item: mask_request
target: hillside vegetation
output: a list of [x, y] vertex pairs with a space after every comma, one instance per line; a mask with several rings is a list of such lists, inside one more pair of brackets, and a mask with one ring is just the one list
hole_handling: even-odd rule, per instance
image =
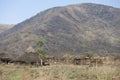
[[1, 33], [13, 27], [14, 25], [13, 24], [9, 25], [11, 24], [0, 24], [0, 33]]
[[5, 51], [5, 52], [10, 54], [10, 56], [17, 56], [23, 54], [29, 46], [31, 46], [36, 49], [36, 45], [35, 45], [38, 40], [41, 39], [43, 40], [45, 44], [43, 47], [47, 54], [54, 54], [59, 55], [57, 54], [72, 53], [81, 53], [92, 52], [101, 54], [108, 53], [120, 53], [120, 10], [119, 8], [115, 8], [108, 6], [96, 4], [89, 3], [85, 3], [85, 4], [72, 5], [61, 7], [57, 7], [51, 8], [39, 13], [36, 15], [18, 24], [13, 28], [8, 30], [0, 35], [0, 50]]

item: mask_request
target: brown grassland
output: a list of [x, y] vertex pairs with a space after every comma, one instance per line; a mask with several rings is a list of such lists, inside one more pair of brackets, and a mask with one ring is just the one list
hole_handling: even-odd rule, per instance
[[110, 65], [95, 66], [83, 65], [57, 65], [41, 66], [37, 67], [29, 65], [12, 64], [0, 64], [0, 80], [120, 80], [120, 65], [119, 61], [117, 62], [113, 65], [114, 64]]

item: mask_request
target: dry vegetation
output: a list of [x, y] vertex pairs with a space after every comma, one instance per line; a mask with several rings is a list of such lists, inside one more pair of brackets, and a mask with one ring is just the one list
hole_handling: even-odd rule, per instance
[[120, 80], [120, 70], [119, 68], [120, 66], [117, 62], [117, 65], [109, 65], [97, 66], [91, 67], [87, 65], [54, 65], [38, 67], [25, 65], [10, 64], [6, 65], [8, 64], [0, 64], [0, 80]]

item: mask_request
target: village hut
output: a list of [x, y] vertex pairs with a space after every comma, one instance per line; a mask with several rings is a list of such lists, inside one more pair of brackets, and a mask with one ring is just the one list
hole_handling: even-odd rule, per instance
[[35, 48], [34, 50], [32, 46], [29, 46], [26, 50], [24, 54], [18, 57], [15, 61], [16, 62], [21, 63], [25, 63], [30, 64], [39, 63], [41, 58], [40, 55], [35, 52]]
[[88, 60], [86, 57], [87, 56], [82, 55], [80, 56], [74, 56], [73, 61], [75, 65], [83, 65], [87, 64]]
[[27, 52], [25, 53], [16, 59], [15, 61], [19, 63], [23, 63], [30, 64], [40, 63], [40, 60], [41, 58], [39, 54], [31, 52], [27, 53], [29, 52]]
[[46, 55], [46, 62], [48, 62], [50, 64], [54, 64], [55, 62], [55, 57], [53, 56]]
[[74, 56], [73, 59], [74, 64], [79, 65], [89, 65], [91, 63], [91, 59], [85, 55], [81, 55], [79, 56]]
[[8, 54], [4, 53], [0, 53], [0, 63], [7, 63], [7, 64], [13, 60], [9, 57], [12, 57]]

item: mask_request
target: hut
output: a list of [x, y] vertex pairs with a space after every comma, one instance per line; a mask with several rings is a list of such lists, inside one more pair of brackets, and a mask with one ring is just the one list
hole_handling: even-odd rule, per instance
[[75, 56], [73, 60], [74, 64], [77, 65], [84, 65], [89, 63], [89, 59], [85, 56]]
[[27, 64], [31, 64], [40, 63], [40, 59], [41, 59], [40, 55], [32, 52], [27, 53], [29, 52], [27, 52], [25, 53], [16, 59], [15, 62], [18, 63], [25, 64], [23, 63]]
[[44, 65], [48, 65], [48, 63], [44, 60], [42, 59], [40, 55], [36, 53], [32, 46], [29, 46], [24, 54], [19, 57], [13, 61], [17, 62], [15, 63], [26, 64], [38, 64], [41, 65], [39, 64]]
[[99, 66], [103, 65], [103, 59], [101, 57], [97, 56], [96, 57], [92, 57], [94, 58], [90, 60], [90, 66]]
[[30, 64], [39, 63], [41, 58], [40, 59], [40, 55], [36, 53], [35, 52], [35, 51], [32, 46], [29, 46], [26, 50], [24, 54], [18, 57], [18, 58], [14, 60], [16, 63], [21, 63], [21, 64], [25, 63]]
[[46, 59], [47, 63], [50, 64], [54, 64], [55, 62], [55, 57], [53, 56], [48, 56], [47, 54]]
[[11, 56], [5, 53], [0, 53], [0, 63], [7, 63], [7, 64], [13, 60], [9, 57]]

